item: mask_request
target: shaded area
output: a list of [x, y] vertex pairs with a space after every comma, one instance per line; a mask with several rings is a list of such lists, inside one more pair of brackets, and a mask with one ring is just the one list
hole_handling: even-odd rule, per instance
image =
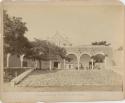
[[10, 67], [8, 68], [4, 68], [4, 82], [10, 82], [10, 81], [24, 72], [30, 68], [26, 68], [16, 67]]

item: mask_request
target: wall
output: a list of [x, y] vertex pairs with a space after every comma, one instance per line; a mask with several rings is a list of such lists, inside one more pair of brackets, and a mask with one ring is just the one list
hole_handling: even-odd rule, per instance
[[21, 62], [19, 57], [16, 55], [10, 55], [9, 60], [9, 67], [20, 67], [21, 66]]

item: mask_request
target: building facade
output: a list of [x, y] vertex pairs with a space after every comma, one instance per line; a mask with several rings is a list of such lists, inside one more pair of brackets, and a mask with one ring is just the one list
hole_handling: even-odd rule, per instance
[[[99, 68], [97, 69], [106, 68], [111, 68], [112, 64], [113, 56], [113, 52], [112, 47], [108, 46], [103, 46], [92, 45], [88, 45], [74, 46], [70, 43], [66, 37], [61, 36], [56, 33], [54, 36], [49, 39], [50, 42], [55, 44], [60, 47], [64, 47], [65, 48], [67, 52], [66, 57], [68, 58], [64, 59], [59, 59], [47, 61], [41, 61], [41, 64], [39, 61], [35, 61], [30, 59], [25, 58], [25, 55], [15, 56], [17, 55], [12, 55], [8, 53], [5, 57], [5, 67], [31, 67], [45, 69], [51, 69], [49, 70], [56, 69], [78, 69], [76, 70], [83, 69], [92, 69]], [[40, 64], [42, 65], [39, 65]]]

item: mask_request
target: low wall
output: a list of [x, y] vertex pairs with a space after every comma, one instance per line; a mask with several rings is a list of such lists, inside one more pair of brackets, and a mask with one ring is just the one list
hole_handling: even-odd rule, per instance
[[20, 82], [33, 71], [34, 71], [34, 69], [30, 69], [26, 71], [15, 78], [11, 80], [11, 86], [15, 86], [15, 84], [18, 84]]
[[4, 67], [4, 82], [10, 82], [10, 81], [24, 72], [32, 68], [33, 67]]

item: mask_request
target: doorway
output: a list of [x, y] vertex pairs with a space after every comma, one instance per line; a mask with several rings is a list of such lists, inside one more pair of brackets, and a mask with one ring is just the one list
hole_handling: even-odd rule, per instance
[[54, 68], [58, 68], [58, 62], [54, 62]]

